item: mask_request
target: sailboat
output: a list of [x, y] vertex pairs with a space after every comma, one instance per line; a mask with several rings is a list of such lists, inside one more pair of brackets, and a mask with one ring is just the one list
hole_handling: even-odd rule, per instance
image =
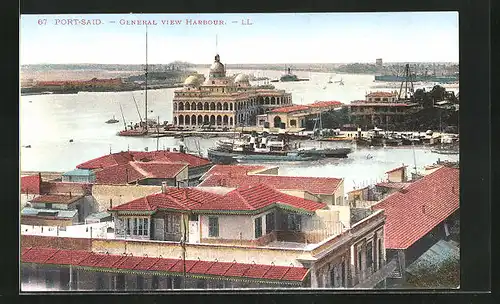
[[344, 85], [342, 77], [339, 81], [335, 81], [335, 83], [337, 83], [342, 86]]
[[139, 114], [140, 120], [140, 124], [134, 128], [130, 130], [125, 130], [118, 133], [118, 135], [123, 136], [143, 136], [148, 135], [148, 128], [149, 122], [147, 117], [148, 113], [148, 96], [147, 92], [148, 88], [148, 39], [147, 24], [146, 27], [146, 49], [145, 80], [145, 89], [144, 93], [145, 97], [145, 118], [143, 122], [134, 96], [134, 101], [136, 104], [136, 108]]
[[443, 136], [442, 131], [441, 114], [440, 116], [440, 140], [441, 144], [440, 146], [436, 148], [431, 150], [432, 153], [442, 154], [453, 155], [459, 154], [459, 152], [458, 145], [454, 144], [453, 143], [453, 138], [451, 137], [447, 137]]
[[330, 76], [328, 82], [328, 84], [334, 83], [332, 81], [332, 76]]

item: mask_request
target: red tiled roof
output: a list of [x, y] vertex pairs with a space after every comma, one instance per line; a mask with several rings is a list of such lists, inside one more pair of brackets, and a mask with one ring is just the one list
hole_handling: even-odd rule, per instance
[[207, 211], [211, 210], [238, 211], [251, 211], [258, 210], [273, 204], [281, 204], [308, 211], [310, 212], [319, 209], [324, 208], [325, 204], [281, 193], [270, 187], [261, 184], [249, 187], [244, 187], [231, 191], [225, 195], [221, 195], [199, 190], [194, 188], [167, 188], [165, 192], [151, 195], [128, 202], [110, 209], [112, 211], [154, 211], [158, 209], [188, 210]]
[[96, 179], [96, 183], [101, 184], [115, 185], [132, 183], [139, 180], [146, 178], [141, 172], [129, 163], [124, 164], [109, 166], [101, 170], [95, 172]]
[[92, 252], [81, 250], [59, 250], [61, 251], [57, 254], [56, 254], [49, 258], [46, 262], [47, 264], [68, 265], [76, 265], [78, 264], [88, 257], [91, 253]]
[[83, 197], [84, 196], [78, 195], [71, 195], [73, 196], [67, 195], [63, 195], [47, 194], [45, 195], [41, 195], [34, 198], [31, 202], [36, 203], [44, 203], [65, 204], [70, 204]]
[[132, 151], [130, 153], [136, 161], [140, 161], [145, 159], [151, 161], [158, 161], [174, 163], [185, 163], [189, 165], [189, 167], [196, 167], [210, 164], [211, 162], [207, 159], [201, 157], [186, 153], [177, 152], [173, 152], [161, 150], [161, 151], [140, 152], [136, 152]]
[[172, 163], [153, 161], [151, 162], [130, 162], [131, 165], [140, 169], [147, 172], [147, 178], [163, 178], [161, 179], [175, 178], [182, 170], [188, 166], [188, 164], [182, 163]]
[[409, 247], [428, 233], [436, 226], [457, 210], [459, 209], [459, 170], [455, 168], [443, 167], [417, 180], [406, 187], [404, 192], [395, 192], [372, 207], [376, 210], [383, 209], [386, 215], [385, 238], [385, 242], [386, 248], [393, 249], [405, 249]]
[[258, 165], [214, 165], [204, 174], [204, 178], [205, 178], [213, 174], [224, 175], [234, 176], [237, 175], [245, 175], [251, 172], [258, 171], [260, 171], [268, 168], [269, 167]]
[[396, 96], [396, 94], [391, 92], [372, 92], [367, 94], [366, 97], [391, 97]]
[[92, 159], [77, 166], [77, 168], [82, 169], [95, 169], [104, 168], [116, 165], [123, 165], [133, 160], [133, 156], [128, 152], [121, 152], [117, 153], [111, 154]]
[[307, 106], [311, 107], [327, 107], [338, 106], [343, 105], [343, 103], [339, 101], [317, 101], [313, 103]]
[[275, 109], [274, 109], [270, 112], [279, 113], [288, 113], [297, 111], [301, 111], [309, 109], [309, 107], [304, 105], [293, 105], [291, 106], [283, 107]]
[[36, 175], [26, 176], [21, 177], [21, 193], [24, 194], [28, 193], [31, 194], [40, 194], [41, 180], [40, 176], [37, 173]]
[[[21, 262], [28, 263], [68, 265], [100, 268], [166, 272], [181, 273], [184, 271], [184, 262], [180, 259], [155, 258], [105, 254], [83, 251], [63, 250], [44, 248], [23, 248], [21, 255]], [[309, 270], [303, 267], [265, 265], [259, 264], [245, 264], [234, 262], [231, 263], [225, 262], [194, 260], [185, 260], [186, 273], [198, 275], [207, 275], [225, 277], [231, 277], [255, 279], [264, 279], [278, 281], [303, 282]]]
[[263, 175], [263, 174], [231, 176], [225, 175], [214, 175], [209, 176], [202, 182], [197, 187], [218, 187], [218, 186], [234, 188], [239, 187], [246, 187], [262, 183], [273, 187], [280, 190], [300, 190], [307, 191], [313, 194], [330, 194], [334, 193], [342, 181], [342, 179], [335, 178], [317, 177], [282, 176], [274, 175]]
[[408, 167], [407, 165], [403, 165], [403, 166], [398, 167], [390, 170], [384, 173], [386, 173], [386, 174], [394, 172], [399, 170], [404, 169]]

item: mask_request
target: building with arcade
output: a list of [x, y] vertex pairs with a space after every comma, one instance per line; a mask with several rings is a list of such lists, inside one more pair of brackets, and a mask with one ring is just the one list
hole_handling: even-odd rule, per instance
[[218, 129], [226, 128], [230, 129], [239, 126], [255, 126], [257, 122], [257, 116], [267, 113], [271, 110], [292, 104], [291, 94], [281, 90], [277, 90], [271, 85], [254, 86], [250, 84], [248, 75], [240, 74], [234, 76], [227, 76], [225, 67], [220, 60], [220, 56], [216, 55], [209, 72], [208, 78], [199, 74], [189, 76], [184, 83], [184, 87], [174, 93], [173, 104], [173, 124], [179, 127], [191, 129], [198, 129], [204, 127], [212, 127]]

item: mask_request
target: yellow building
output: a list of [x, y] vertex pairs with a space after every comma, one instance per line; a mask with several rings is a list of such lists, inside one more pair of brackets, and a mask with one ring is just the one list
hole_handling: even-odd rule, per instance
[[257, 115], [266, 113], [273, 109], [292, 104], [291, 94], [281, 90], [277, 90], [270, 86], [251, 86], [248, 75], [240, 74], [233, 78], [226, 76], [225, 66], [220, 61], [220, 56], [216, 55], [207, 79], [202, 75], [191, 75], [184, 81], [184, 87], [174, 93], [173, 106], [173, 123], [177, 126], [194, 129], [209, 125], [216, 128], [233, 128], [237, 126], [255, 126], [257, 122]]

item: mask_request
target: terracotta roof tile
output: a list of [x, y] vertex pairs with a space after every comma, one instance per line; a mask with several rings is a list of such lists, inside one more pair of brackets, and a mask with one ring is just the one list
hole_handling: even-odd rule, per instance
[[139, 257], [131, 256], [126, 256], [128, 257], [124, 259], [115, 265], [115, 267], [122, 269], [134, 269], [134, 268], [139, 266], [141, 262], [146, 258], [144, 257], [137, 256]]
[[275, 266], [269, 271], [263, 276], [263, 278], [270, 279], [279, 279], [283, 278], [292, 267], [279, 266]]
[[385, 235], [385, 242], [386, 248], [393, 249], [406, 249], [424, 236], [435, 227], [453, 213], [459, 209], [459, 170], [455, 168], [441, 167], [435, 171], [417, 180], [406, 187], [404, 192], [395, 192], [372, 207], [376, 210], [383, 209], [386, 216]]
[[260, 184], [255, 186], [245, 187], [231, 191], [225, 195], [221, 195], [199, 190], [195, 188], [167, 188], [165, 193], [160, 193], [137, 199], [110, 209], [112, 211], [151, 211], [159, 209], [188, 210], [206, 211], [213, 210], [240, 211], [244, 210], [248, 211], [261, 209], [272, 204], [282, 204], [308, 211], [312, 211], [326, 207], [325, 204], [285, 194], [265, 185]]
[[74, 202], [83, 197], [82, 195], [71, 195], [73, 196], [65, 195], [60, 195], [49, 194], [45, 195], [42, 195], [38, 196], [31, 200], [31, 202], [36, 203], [45, 203], [64, 204], [69, 204]]
[[189, 165], [188, 164], [182, 163], [171, 163], [163, 162], [154, 161], [150, 162], [131, 162], [130, 164], [141, 169], [147, 173], [146, 178], [159, 178], [163, 179], [174, 178], [185, 168]]
[[236, 277], [244, 277], [244, 274], [253, 266], [250, 264], [243, 264], [235, 263], [226, 271], [225, 276]]
[[91, 254], [91, 252], [83, 250], [59, 250], [59, 252], [58, 252], [46, 261], [46, 263], [50, 264], [65, 265], [77, 265]]
[[339, 101], [317, 101], [313, 103], [308, 105], [310, 107], [314, 107], [312, 108], [319, 107], [326, 107], [339, 106], [343, 105], [343, 103]]
[[178, 263], [182, 260], [178, 259], [174, 259], [160, 258], [155, 264], [151, 266], [148, 270], [155, 271], [168, 271]]
[[281, 280], [296, 281], [303, 281], [308, 271], [306, 268], [298, 267], [290, 267], [286, 273], [282, 278]]
[[379, 182], [381, 183], [377, 183], [376, 186], [380, 187], [396, 189], [402, 189], [406, 187], [412, 183], [410, 182]]
[[145, 179], [146, 177], [129, 163], [109, 166], [101, 170], [95, 172], [96, 178], [96, 183], [100, 184], [117, 185], [127, 184], [132, 183], [139, 180]]
[[210, 164], [211, 162], [207, 159], [187, 153], [175, 152], [166, 151], [162, 150], [163, 151], [138, 152], [131, 151], [130, 153], [135, 161], [139, 161], [143, 160], [154, 161], [160, 161], [174, 163], [185, 163], [189, 165], [189, 167], [196, 167]]
[[122, 255], [117, 255], [105, 254], [103, 259], [100, 260], [93, 265], [93, 267], [113, 268], [122, 261], [127, 258], [126, 256]]
[[101, 254], [93, 253], [81, 261], [80, 262], [78, 265], [79, 266], [86, 266], [91, 267], [95, 265], [100, 262], [100, 261], [106, 257], [106, 254]]
[[161, 258], [145, 257], [132, 269], [137, 270], [147, 270], [149, 269], [162, 259]]
[[202, 274], [206, 273], [216, 262], [215, 261], [209, 262], [211, 261], [198, 261], [194, 266], [190, 268], [189, 273]]
[[41, 180], [40, 176], [37, 173], [36, 175], [26, 176], [21, 177], [21, 193], [24, 194], [26, 193], [31, 194], [40, 194]]
[[[113, 255], [80, 251], [62, 250], [43, 248], [25, 248], [24, 252], [21, 256], [21, 261], [29, 263], [70, 265], [79, 266], [88, 266], [101, 268], [122, 269], [148, 271], [162, 271], [182, 273], [184, 270], [184, 262], [180, 259], [155, 258]], [[302, 267], [287, 267], [270, 265], [233, 263], [224, 262], [193, 260], [185, 260], [186, 273], [204, 275], [209, 275], [225, 277], [232, 277], [254, 279], [280, 280], [300, 282], [304, 280], [308, 270]]]
[[212, 266], [212, 267], [207, 270], [206, 273], [206, 274], [211, 275], [215, 275], [222, 276], [226, 274], [226, 273], [231, 267], [234, 263], [224, 262], [215, 262]]
[[204, 178], [205, 178], [213, 174], [233, 176], [240, 175], [247, 175], [248, 173], [261, 171], [269, 167], [258, 165], [214, 165], [204, 174]]
[[332, 194], [336, 191], [342, 180], [337, 178], [315, 177], [289, 176], [267, 175], [260, 174], [250, 175], [240, 175], [232, 176], [215, 174], [209, 176], [202, 182], [197, 187], [228, 187], [232, 188], [243, 187], [260, 184], [264, 184], [280, 190], [300, 190], [307, 191], [313, 194]]
[[254, 278], [263, 278], [264, 276], [272, 267], [271, 265], [259, 265], [255, 264], [251, 266], [245, 274], [245, 277]]
[[270, 112], [277, 113], [288, 113], [297, 111], [301, 111], [308, 110], [309, 108], [308, 106], [302, 105], [291, 105], [293, 106], [288, 106], [275, 109], [274, 109]]
[[413, 106], [412, 104], [400, 103], [395, 103], [383, 102], [377, 103], [369, 102], [365, 102], [363, 103], [356, 103], [352, 104], [351, 102], [350, 106], [356, 107], [369, 106], [375, 106], [384, 107], [388, 106], [401, 107], [408, 107]]
[[133, 160], [133, 155], [128, 152], [120, 152], [118, 153], [110, 154], [90, 160], [81, 164], [76, 167], [82, 169], [95, 169], [104, 168], [116, 165], [122, 165], [127, 163]]
[[21, 260], [22, 262], [31, 263], [39, 263], [44, 264], [51, 257], [57, 252], [59, 251], [58, 249], [50, 248], [30, 248], [32, 249], [28, 251], [23, 254], [22, 253]]

